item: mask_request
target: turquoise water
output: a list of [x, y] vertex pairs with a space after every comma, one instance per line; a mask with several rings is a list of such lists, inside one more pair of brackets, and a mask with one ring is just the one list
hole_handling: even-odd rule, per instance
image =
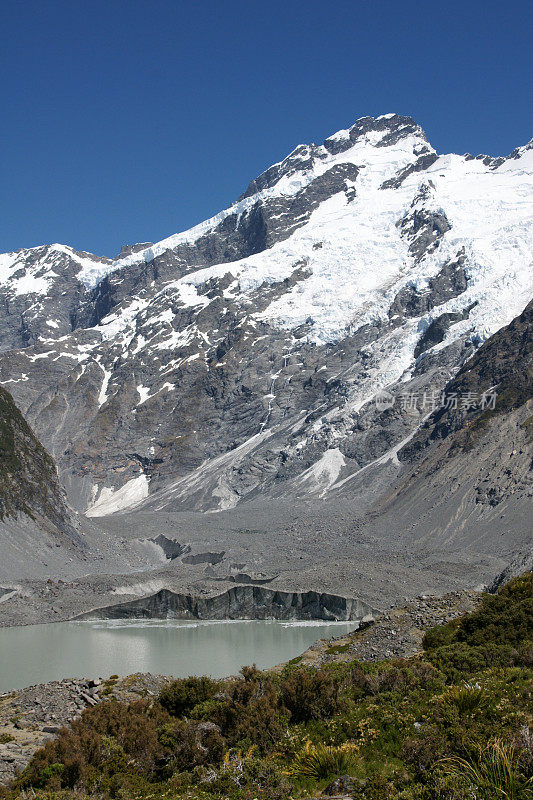
[[180, 677], [205, 674], [218, 678], [234, 674], [244, 665], [255, 663], [262, 669], [296, 657], [318, 639], [341, 635], [356, 628], [357, 622], [328, 623], [320, 622], [239, 621], [107, 620], [59, 623], [0, 629], [0, 692], [67, 677], [107, 677], [112, 674], [125, 675], [135, 672], [149, 672]]

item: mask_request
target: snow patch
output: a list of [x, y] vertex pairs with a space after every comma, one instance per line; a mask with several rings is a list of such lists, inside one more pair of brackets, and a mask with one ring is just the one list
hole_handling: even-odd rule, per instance
[[346, 464], [345, 458], [338, 448], [333, 448], [327, 450], [316, 463], [302, 473], [298, 478], [296, 482], [299, 484], [306, 484], [308, 488], [309, 494], [318, 495], [318, 497], [324, 497], [336, 482], [340, 474], [342, 469]]
[[130, 585], [131, 586], [126, 585], [115, 587], [112, 591], [113, 594], [118, 595], [130, 595], [140, 597], [144, 597], [158, 592], [165, 588], [165, 584], [161, 581], [154, 580]]
[[98, 398], [98, 402], [99, 408], [106, 403], [108, 395], [107, 391], [112, 372], [106, 369], [103, 365], [99, 363], [99, 365], [104, 373], [101, 387], [100, 392]]
[[130, 480], [120, 488], [116, 490], [108, 487], [103, 487], [95, 503], [87, 509], [86, 516], [91, 517], [100, 517], [110, 515], [117, 512], [134, 506], [148, 496], [148, 491], [149, 479], [145, 474], [142, 474]]

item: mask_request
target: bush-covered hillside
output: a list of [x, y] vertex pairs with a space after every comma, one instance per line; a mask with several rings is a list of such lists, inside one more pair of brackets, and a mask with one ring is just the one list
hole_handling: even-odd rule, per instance
[[157, 699], [149, 698], [128, 706], [110, 700], [84, 712], [82, 718], [39, 751], [13, 787], [4, 790], [4, 798], [36, 797], [51, 800], [86, 797], [160, 800], [164, 798], [284, 800], [319, 796], [323, 791], [370, 800], [523, 800], [533, 797], [533, 573], [529, 573], [503, 587], [497, 596], [487, 596], [472, 614], [426, 633], [424, 653], [407, 660], [338, 663], [316, 670], [290, 665], [280, 674], [264, 673], [249, 666], [237, 679], [219, 682], [197, 677], [174, 682]]

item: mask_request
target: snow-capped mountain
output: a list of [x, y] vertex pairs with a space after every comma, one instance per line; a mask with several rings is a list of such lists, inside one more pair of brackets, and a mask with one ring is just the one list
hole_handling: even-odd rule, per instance
[[[377, 118], [365, 117], [317, 145], [302, 145], [254, 180], [235, 203], [205, 223], [156, 243], [126, 248], [112, 261], [55, 244], [0, 256], [0, 378], [58, 464], [71, 504], [93, 517], [128, 508], [222, 510], [260, 495], [301, 498], [346, 492], [367, 465], [382, 463], [389, 478], [399, 470], [397, 452], [415, 433], [431, 408], [405, 398], [433, 398], [482, 343], [523, 311], [533, 293], [533, 143], [517, 149], [507, 158], [436, 153], [411, 117], [388, 114]], [[374, 403], [384, 389], [397, 398], [393, 408]]]

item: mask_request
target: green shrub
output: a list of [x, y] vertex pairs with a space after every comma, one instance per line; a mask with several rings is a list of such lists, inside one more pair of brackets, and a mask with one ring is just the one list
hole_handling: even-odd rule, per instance
[[225, 708], [225, 703], [224, 699], [212, 698], [196, 705], [191, 711], [189, 715], [191, 719], [202, 721], [207, 721], [219, 719]]
[[394, 693], [404, 695], [408, 692], [418, 690], [432, 690], [437, 691], [443, 687], [443, 677], [432, 664], [422, 660], [411, 660], [397, 659], [393, 662], [379, 662], [373, 665], [356, 663], [352, 666], [349, 676], [349, 682], [353, 688], [355, 697], [366, 696], [375, 696], [390, 693]]
[[159, 699], [161, 704], [172, 716], [181, 717], [185, 715], [189, 712], [196, 706], [212, 698], [218, 690], [219, 683], [205, 676], [199, 677], [192, 676], [185, 679], [180, 679], [173, 682], [163, 689], [160, 694]]
[[[122, 770], [129, 764], [149, 777], [155, 776], [158, 764], [166, 755], [158, 740], [158, 727], [167, 717], [158, 706], [152, 708], [144, 701], [138, 701], [129, 706], [113, 701], [107, 701], [85, 711], [80, 719], [72, 723], [71, 728], [62, 730], [56, 739], [46, 742], [45, 746], [37, 752], [28, 766], [17, 780], [16, 785], [21, 787], [50, 785], [51, 788], [90, 788], [100, 774], [110, 775]], [[61, 770], [51, 769], [56, 764], [62, 764]]]
[[36, 784], [39, 789], [47, 786], [51, 786], [54, 788], [60, 788], [61, 784], [61, 776], [65, 769], [65, 765], [61, 763], [53, 763], [41, 770], [41, 773]]
[[428, 653], [428, 658], [440, 671], [444, 673], [450, 682], [458, 682], [468, 676], [472, 676], [490, 667], [505, 667], [512, 666], [516, 663], [517, 651], [509, 646], [501, 646], [489, 644], [473, 647], [458, 642], [453, 644], [441, 647]]
[[351, 644], [348, 643], [343, 645], [335, 645], [331, 646], [325, 650], [325, 654], [338, 654], [347, 652]]
[[217, 727], [213, 725], [204, 725], [183, 720], [172, 719], [159, 730], [159, 742], [166, 755], [166, 763], [161, 773], [168, 778], [175, 772], [191, 771], [198, 766], [210, 764], [215, 765], [220, 763], [226, 751], [225, 742]]
[[505, 584], [496, 595], [485, 595], [478, 608], [460, 619], [429, 630], [424, 636], [423, 645], [427, 651], [461, 642], [473, 648], [486, 645], [506, 645], [515, 648], [527, 641], [533, 641], [533, 572], [528, 573]]
[[325, 670], [313, 670], [309, 668], [299, 668], [284, 678], [281, 687], [281, 694], [284, 706], [289, 711], [291, 721], [297, 723], [326, 718], [338, 713], [343, 705], [340, 696], [340, 682], [332, 673]]
[[255, 666], [242, 668], [240, 678], [227, 684], [225, 688], [227, 698], [218, 704], [211, 719], [220, 727], [230, 746], [239, 745], [245, 747], [255, 744], [261, 753], [271, 752], [283, 734], [288, 722], [287, 713], [283, 707], [274, 676], [260, 671]]
[[465, 684], [465, 685], [451, 687], [443, 698], [443, 702], [450, 704], [456, 707], [460, 715], [465, 715], [472, 714], [479, 710], [483, 710], [489, 707], [490, 703], [489, 697], [479, 684]]
[[460, 625], [460, 619], [456, 619], [448, 623], [434, 627], [426, 631], [423, 640], [423, 646], [425, 650], [430, 650], [455, 643], [457, 640], [457, 631]]
[[445, 736], [442, 731], [432, 727], [426, 730], [421, 730], [420, 734], [416, 737], [409, 737], [404, 741], [400, 751], [404, 760], [414, 768], [415, 774], [418, 778], [426, 778], [431, 772], [435, 764], [449, 753], [449, 747]]

